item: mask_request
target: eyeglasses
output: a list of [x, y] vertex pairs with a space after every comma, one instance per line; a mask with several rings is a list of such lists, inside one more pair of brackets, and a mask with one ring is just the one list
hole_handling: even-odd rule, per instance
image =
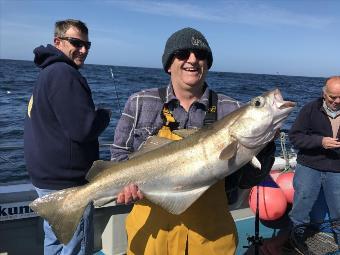
[[91, 46], [91, 42], [87, 41], [79, 40], [81, 39], [70, 37], [59, 37], [59, 39], [66, 40], [72, 45], [77, 48], [82, 48], [84, 46], [86, 50], [89, 50]]
[[206, 50], [190, 49], [182, 49], [184, 50], [179, 50], [174, 52], [174, 56], [178, 59], [181, 60], [185, 60], [189, 58], [191, 52], [193, 53], [198, 60], [204, 60], [208, 58], [208, 52]]

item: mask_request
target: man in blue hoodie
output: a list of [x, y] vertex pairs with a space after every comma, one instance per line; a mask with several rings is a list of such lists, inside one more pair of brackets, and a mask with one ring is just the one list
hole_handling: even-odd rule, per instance
[[[88, 39], [88, 29], [84, 23], [78, 20], [67, 20], [55, 22], [54, 46], [50, 45], [37, 47], [34, 51], [35, 57], [34, 62], [41, 70], [29, 102], [25, 121], [24, 140], [24, 148], [26, 167], [39, 196], [58, 190], [86, 184], [85, 176], [94, 161], [99, 158], [99, 150], [98, 137], [109, 124], [111, 114], [110, 110], [102, 109], [96, 109], [92, 98], [91, 91], [86, 80], [78, 70], [83, 65], [89, 51], [91, 44]], [[93, 205], [88, 206], [73, 238], [67, 245], [61, 244], [55, 236], [48, 222], [44, 222], [45, 239], [44, 244], [44, 253], [49, 255], [54, 254], [92, 254], [93, 248], [93, 228], [92, 224], [93, 212]]]

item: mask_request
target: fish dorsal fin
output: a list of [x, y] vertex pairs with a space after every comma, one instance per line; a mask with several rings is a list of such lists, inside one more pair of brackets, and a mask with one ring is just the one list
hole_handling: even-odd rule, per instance
[[172, 132], [179, 136], [183, 138], [185, 138], [191, 135], [199, 130], [200, 129], [193, 128], [191, 129], [183, 129], [173, 130]]
[[129, 155], [129, 159], [130, 159], [143, 154], [149, 151], [151, 151], [157, 149], [162, 146], [169, 143], [173, 142], [174, 141], [163, 137], [154, 136], [150, 136], [152, 137], [149, 137], [140, 149], [136, 152], [132, 153]]
[[[165, 137], [155, 136], [150, 136], [145, 142], [140, 149], [136, 152], [132, 153], [129, 155], [129, 159], [130, 159], [143, 154], [150, 151], [157, 149], [164, 145], [175, 141]], [[173, 130], [172, 133], [173, 133], [181, 137], [181, 138], [185, 138], [189, 136], [198, 131], [198, 129], [181, 129], [177, 130]]]
[[88, 182], [93, 181], [97, 175], [101, 173], [102, 171], [115, 165], [119, 163], [118, 162], [110, 161], [96, 160], [98, 161], [95, 161], [85, 177]]
[[150, 192], [143, 193], [147, 199], [156, 204], [160, 206], [167, 211], [173, 214], [177, 215], [182, 213], [194, 203], [211, 185], [207, 186], [200, 187], [196, 189], [184, 191], [175, 191], [170, 193], [170, 191], [164, 192], [157, 190]]
[[220, 154], [219, 159], [222, 160], [228, 160], [235, 156], [235, 155], [237, 151], [238, 143], [239, 142], [235, 141], [233, 142], [223, 149], [221, 153]]

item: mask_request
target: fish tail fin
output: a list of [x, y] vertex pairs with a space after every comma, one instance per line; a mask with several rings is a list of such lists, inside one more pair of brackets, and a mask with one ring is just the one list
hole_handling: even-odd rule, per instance
[[70, 241], [74, 234], [86, 207], [89, 201], [82, 199], [77, 198], [76, 193], [82, 188], [78, 187], [75, 187], [54, 192], [37, 199], [30, 203], [30, 208], [47, 221], [51, 226], [56, 236], [61, 243], [66, 244]]

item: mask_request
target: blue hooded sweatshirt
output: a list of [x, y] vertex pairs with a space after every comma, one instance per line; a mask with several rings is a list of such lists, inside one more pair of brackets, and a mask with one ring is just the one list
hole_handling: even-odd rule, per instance
[[35, 85], [26, 114], [24, 133], [24, 151], [27, 170], [34, 186], [43, 189], [61, 189], [86, 184], [85, 176], [94, 161], [99, 158], [99, 150], [98, 137], [110, 122], [110, 115], [108, 110], [101, 109], [95, 110], [90, 89], [85, 78], [81, 75], [73, 61], [52, 45], [47, 45], [47, 47], [41, 46], [34, 50], [35, 57], [34, 62], [41, 70]]

